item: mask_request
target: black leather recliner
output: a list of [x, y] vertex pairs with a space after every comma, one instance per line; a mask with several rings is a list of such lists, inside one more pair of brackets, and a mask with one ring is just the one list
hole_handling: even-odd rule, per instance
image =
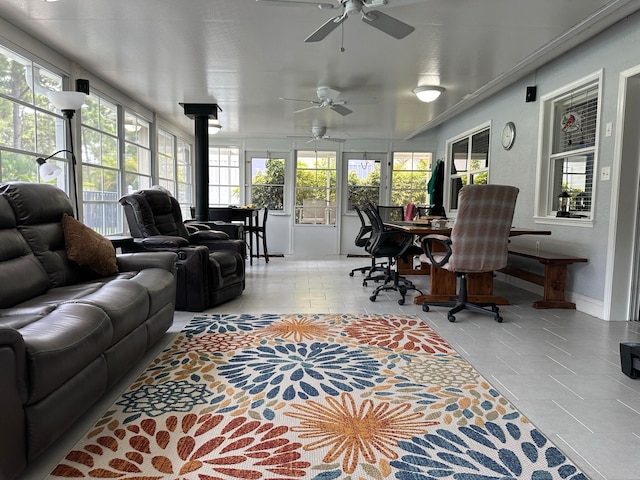
[[134, 239], [135, 251], [171, 251], [178, 254], [176, 310], [201, 311], [232, 299], [242, 294], [245, 284], [245, 265], [246, 245], [244, 241], [230, 238], [226, 233], [209, 229], [206, 225], [189, 224], [188, 228], [183, 222], [179, 204], [175, 198], [161, 190], [150, 189], [135, 192], [121, 198], [130, 232]]

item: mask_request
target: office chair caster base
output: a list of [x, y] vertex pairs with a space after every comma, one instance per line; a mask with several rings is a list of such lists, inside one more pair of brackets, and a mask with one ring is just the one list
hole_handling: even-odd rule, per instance
[[498, 315], [499, 316], [496, 316], [495, 320], [497, 323], [501, 323], [503, 322], [503, 318], [502, 317]]
[[349, 273], [349, 276], [352, 277], [354, 276], [354, 272], [353, 271]]
[[400, 305], [404, 305], [405, 301], [405, 300], [406, 299], [402, 298], [398, 300], [398, 304]]
[[429, 312], [430, 310], [430, 309], [429, 305], [425, 304], [423, 304], [422, 307], [423, 312]]
[[376, 295], [373, 295], [369, 297], [369, 299], [371, 302], [375, 302], [375, 301], [377, 297]]
[[456, 320], [455, 316], [451, 314], [449, 314], [448, 313], [447, 318], [450, 323], [454, 323]]

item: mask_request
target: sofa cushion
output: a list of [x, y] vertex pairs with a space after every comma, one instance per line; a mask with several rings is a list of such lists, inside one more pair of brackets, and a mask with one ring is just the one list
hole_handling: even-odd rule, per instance
[[110, 319], [113, 327], [113, 336], [109, 339], [108, 346], [115, 344], [140, 325], [145, 322], [149, 315], [151, 299], [146, 288], [139, 283], [129, 280], [115, 279], [106, 283], [98, 290], [77, 300], [79, 302], [92, 304], [106, 312]]
[[49, 279], [42, 265], [37, 259], [16, 227], [16, 220], [12, 208], [6, 199], [0, 196], [0, 266], [0, 309], [10, 307], [31, 298], [35, 297], [49, 289]]
[[112, 335], [111, 321], [104, 311], [92, 305], [77, 303], [66, 303], [59, 306], [36, 322], [33, 322], [19, 330], [24, 340], [27, 351], [27, 362], [29, 374], [29, 399], [27, 403], [35, 403], [51, 393], [100, 356], [110, 346]]
[[64, 233], [67, 255], [70, 260], [82, 266], [87, 266], [96, 273], [102, 276], [113, 274], [118, 272], [115, 249], [110, 241], [105, 237], [99, 234], [66, 213], [62, 217], [62, 224]]

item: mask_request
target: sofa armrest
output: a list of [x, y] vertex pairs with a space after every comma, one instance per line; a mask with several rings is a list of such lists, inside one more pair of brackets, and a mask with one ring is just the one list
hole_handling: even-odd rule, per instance
[[193, 224], [203, 225], [207, 226], [211, 230], [215, 230], [223, 232], [227, 234], [230, 239], [244, 239], [244, 225], [237, 223], [233, 223], [221, 221], [206, 221], [188, 220], [184, 222], [187, 227]]
[[159, 236], [154, 236], [142, 238], [134, 238], [135, 247], [137, 251], [158, 250], [164, 250], [168, 248], [180, 248], [189, 246], [189, 241], [183, 237], [177, 236], [171, 236], [157, 235]]
[[0, 410], [2, 416], [2, 421], [0, 421], [0, 478], [12, 478], [26, 466], [26, 423], [23, 406], [26, 401], [28, 390], [26, 376], [26, 349], [22, 337], [17, 330], [1, 325], [0, 326], [0, 376]]
[[209, 229], [207, 230], [200, 230], [194, 233], [190, 236], [190, 240], [192, 244], [204, 244], [209, 241], [222, 240], [227, 240], [230, 238], [229, 235], [222, 231], [218, 230], [213, 230]]
[[149, 268], [162, 268], [175, 274], [176, 268], [177, 253], [166, 251], [148, 251], [150, 252], [131, 253], [117, 254], [117, 263], [120, 271], [137, 271]]

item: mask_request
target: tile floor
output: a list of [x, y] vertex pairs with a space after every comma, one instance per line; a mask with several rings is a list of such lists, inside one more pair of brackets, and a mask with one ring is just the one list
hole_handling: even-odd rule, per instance
[[[247, 288], [242, 296], [210, 311], [226, 313], [401, 313], [418, 315], [442, 336], [558, 446], [593, 480], [640, 480], [640, 380], [633, 380], [620, 373], [618, 347], [620, 341], [640, 341], [640, 322], [605, 322], [580, 312], [567, 310], [534, 310], [530, 306], [536, 295], [496, 281], [496, 292], [509, 298], [513, 304], [500, 308], [505, 323], [497, 324], [491, 317], [465, 312], [458, 314], [456, 323], [448, 323], [445, 309], [435, 308], [424, 314], [408, 295], [406, 305], [397, 305], [398, 294], [381, 295], [375, 303], [368, 300], [374, 286], [363, 287], [360, 273], [351, 278], [348, 274], [351, 268], [367, 264], [367, 259], [339, 256], [305, 259], [290, 256], [283, 258], [272, 258], [268, 265], [262, 259], [247, 267]], [[45, 454], [35, 461], [19, 479], [42, 479], [149, 362], [194, 315], [190, 312], [177, 312], [173, 326], [165, 339], [148, 352], [144, 359]], [[429, 277], [412, 277], [418, 287], [428, 285]]]

